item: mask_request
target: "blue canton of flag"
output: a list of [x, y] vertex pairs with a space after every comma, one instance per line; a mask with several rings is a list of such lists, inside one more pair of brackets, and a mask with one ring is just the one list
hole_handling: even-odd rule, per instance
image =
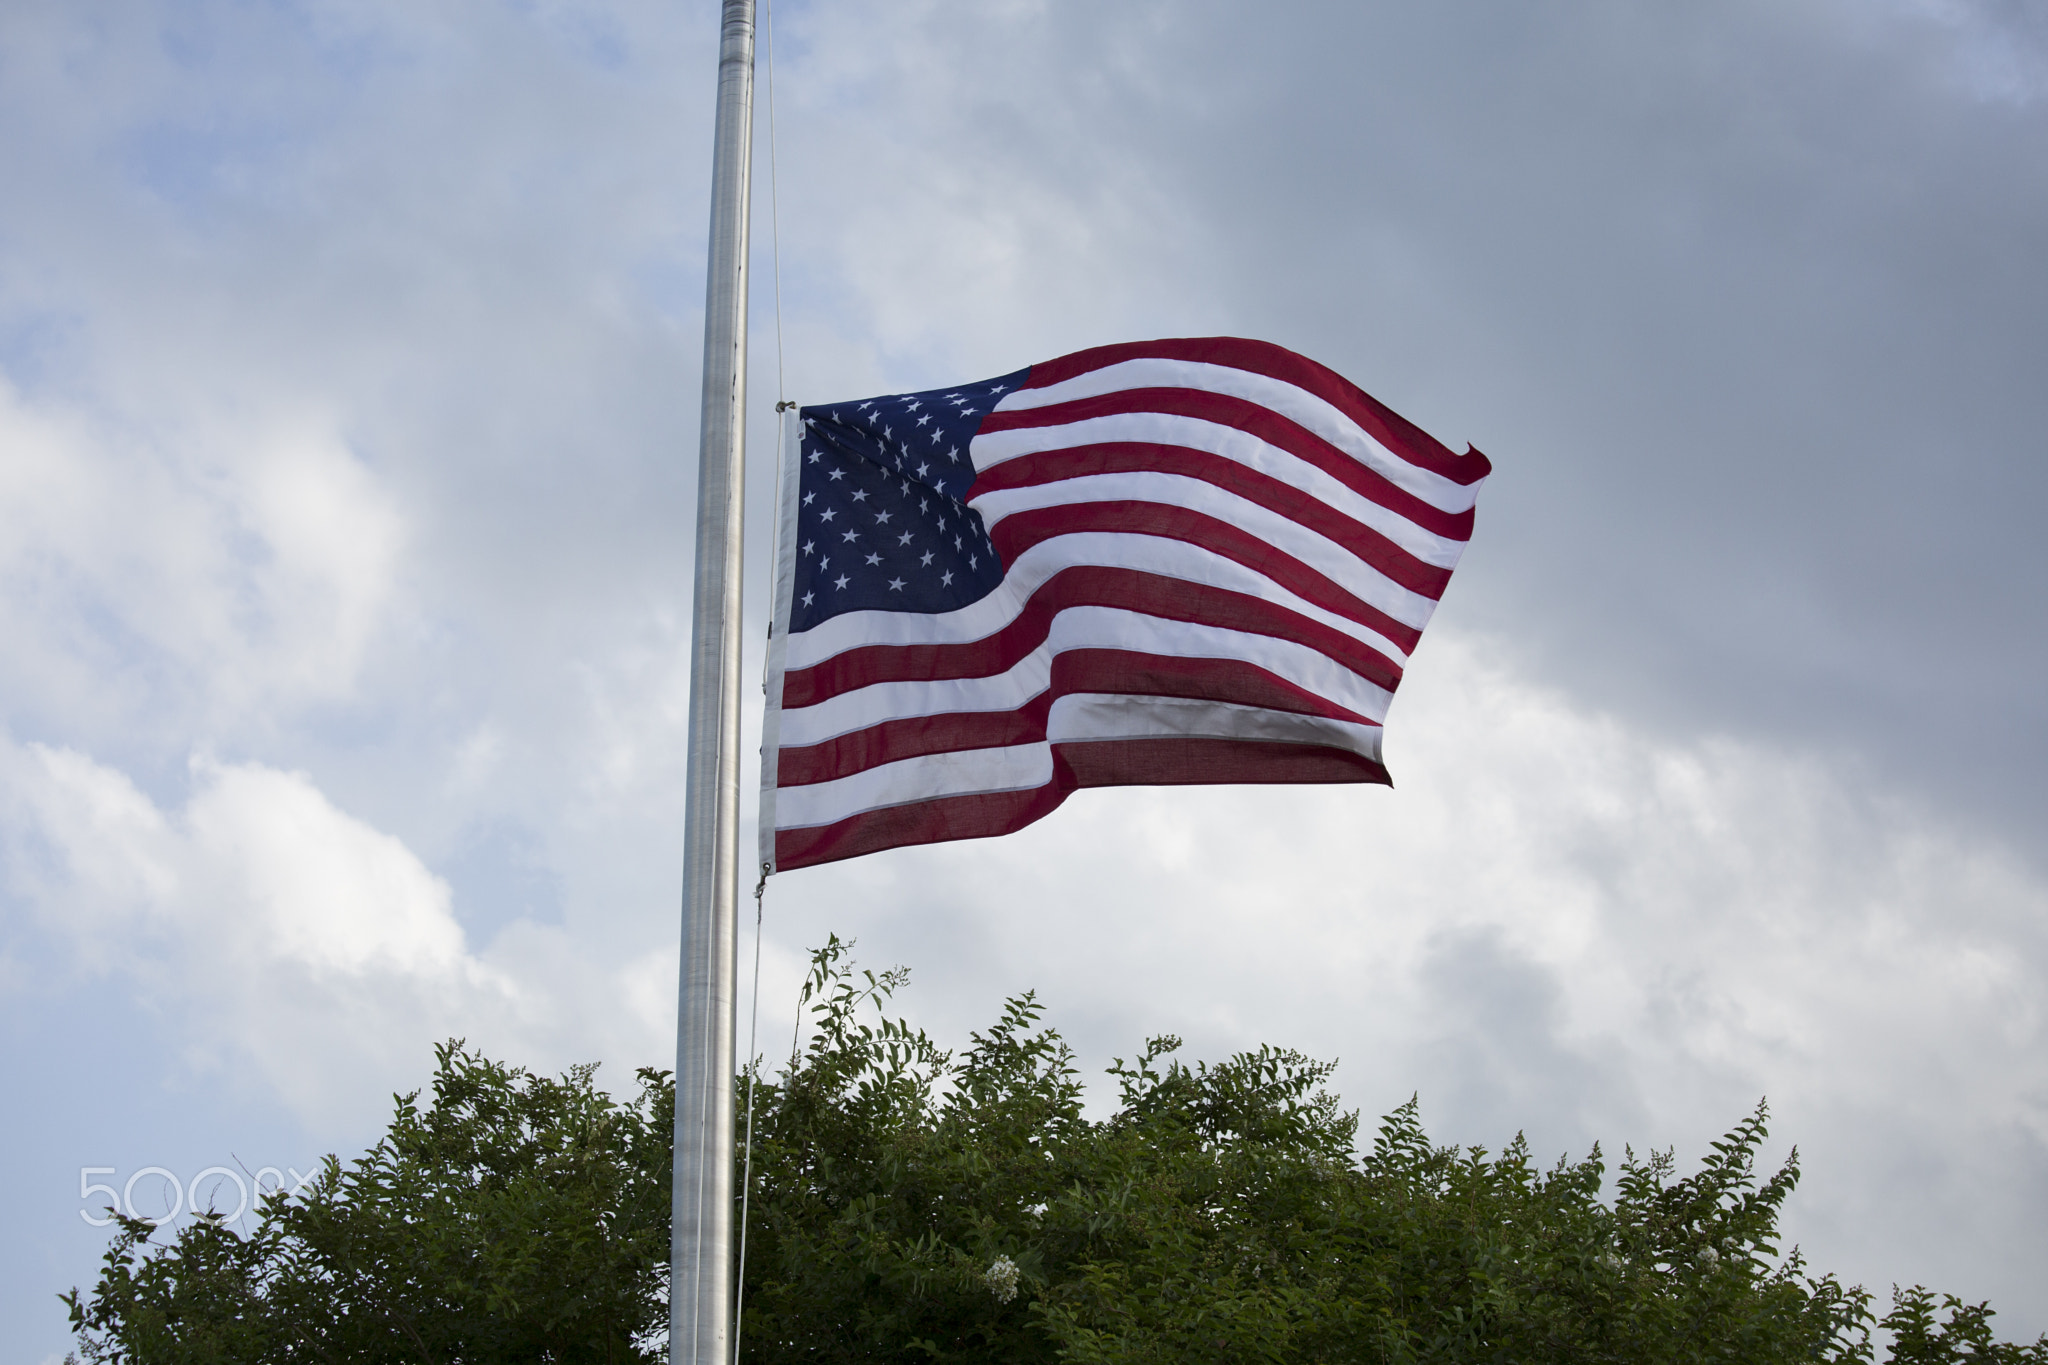
[[964, 502], [976, 474], [968, 452], [972, 437], [989, 409], [1026, 379], [1028, 369], [975, 384], [802, 409], [794, 591], [789, 629], [800, 632], [848, 611], [877, 610], [940, 614], [982, 599], [1002, 581], [1002, 567], [980, 515]]

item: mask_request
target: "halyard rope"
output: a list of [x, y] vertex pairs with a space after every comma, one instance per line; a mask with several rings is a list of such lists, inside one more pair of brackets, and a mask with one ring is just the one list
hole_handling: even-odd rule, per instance
[[[749, 1226], [753, 1130], [758, 1069], [755, 1052], [758, 1027], [765, 888], [770, 869], [764, 861], [754, 892], [756, 915], [752, 994], [746, 1063], [748, 1074], [747, 1097], [743, 1144], [740, 1231], [735, 1280], [733, 1331], [733, 1363], [739, 1365], [743, 1328], [744, 1283]], [[766, 35], [770, 179], [771, 273], [773, 284], [777, 365], [777, 414], [779, 427], [785, 411], [796, 406], [786, 399], [782, 305], [779, 252], [779, 206], [775, 102], [773, 16], [771, 0], [762, 0], [762, 27]], [[778, 431], [774, 487], [776, 499], [771, 522], [771, 572], [779, 554], [780, 502], [782, 494], [781, 443]], [[771, 588], [771, 634], [773, 627], [773, 593]]]
[[743, 1320], [742, 1316], [751, 1178], [751, 1158], [755, 1105], [755, 1085], [758, 1073], [755, 1057], [762, 948], [763, 905], [768, 866], [764, 862], [754, 893], [757, 911], [749, 1037], [747, 1053], [748, 1082], [743, 1154], [742, 1201], [736, 1278], [733, 1338], [734, 1362], [738, 1365]]

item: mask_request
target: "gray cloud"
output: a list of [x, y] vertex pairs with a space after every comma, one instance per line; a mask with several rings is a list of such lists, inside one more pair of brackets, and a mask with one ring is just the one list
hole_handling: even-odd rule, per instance
[[[2048, 355], [2048, 283], [2036, 260], [2048, 217], [2039, 105], [1980, 95], [1969, 78], [1987, 44], [2029, 51], [2039, 23], [2001, 7], [1884, 13], [1811, 3], [1654, 12], [1607, 4], [1517, 12], [1489, 6], [1073, 9], [930, 16], [960, 51], [1002, 50], [999, 67], [945, 61], [931, 37], [906, 41], [871, 120], [904, 166], [980, 164], [983, 213], [1037, 213], [1082, 225], [1063, 263], [1086, 281], [1114, 260], [1123, 297], [1029, 327], [1045, 348], [1076, 346], [1142, 316], [1157, 328], [1230, 327], [1287, 338], [1353, 374], [1449, 440], [1469, 439], [1501, 457], [1457, 607], [1514, 638], [1545, 675], [1674, 728], [1729, 725], [1854, 755], [1901, 786], [1928, 784], [2020, 838], [2042, 819], [2042, 635], [2030, 627], [2048, 572], [2028, 515], [2042, 493], [2039, 383]], [[879, 215], [920, 266], [937, 250], [913, 212], [920, 189], [880, 194], [842, 126], [837, 156], [806, 160], [790, 201], [844, 222]], [[873, 288], [885, 315], [933, 297], [908, 262]], [[830, 52], [874, 16], [803, 14]]]

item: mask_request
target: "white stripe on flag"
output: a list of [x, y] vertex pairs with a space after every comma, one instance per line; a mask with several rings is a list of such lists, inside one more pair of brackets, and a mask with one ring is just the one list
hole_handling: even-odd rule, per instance
[[1397, 583], [1344, 546], [1288, 517], [1201, 479], [1151, 472], [1122, 472], [1071, 477], [1051, 483], [990, 492], [971, 501], [991, 530], [1010, 515], [1037, 509], [1113, 501], [1147, 502], [1208, 515], [1238, 528], [1323, 575], [1364, 602], [1417, 629], [1425, 627], [1437, 602]]
[[1234, 741], [1273, 742], [1344, 748], [1379, 763], [1382, 727], [1240, 705], [1191, 699], [1079, 693], [1055, 701], [1048, 718], [1048, 738], [1051, 743], [1150, 738], [1208, 738]]
[[1075, 649], [1116, 649], [1175, 658], [1245, 661], [1371, 720], [1383, 720], [1392, 695], [1314, 648], [1258, 634], [1170, 620], [1121, 609], [1077, 606], [1059, 614], [1044, 644], [1005, 672], [977, 678], [876, 683], [782, 713], [781, 744], [786, 747], [805, 747], [891, 720], [920, 716], [1013, 711], [1047, 690], [1054, 655]]
[[[1466, 542], [1434, 534], [1399, 513], [1365, 497], [1315, 465], [1237, 428], [1178, 414], [1139, 412], [1088, 418], [1056, 426], [1004, 430], [976, 436], [969, 449], [978, 473], [1022, 456], [1110, 442], [1137, 442], [1178, 446], [1214, 455], [1294, 486], [1384, 536], [1425, 563], [1445, 569], [1456, 565]], [[979, 509], [986, 495], [972, 500]]]
[[782, 787], [777, 816], [781, 830], [828, 825], [863, 812], [941, 798], [1037, 789], [1053, 780], [1051, 743], [1171, 738], [1198, 738], [1338, 747], [1380, 762], [1380, 728], [1259, 708], [1181, 699], [1134, 698], [1116, 694], [1077, 694], [1054, 705], [1048, 742], [948, 752], [903, 759], [826, 782]]
[[781, 787], [777, 815], [780, 828], [785, 830], [829, 824], [861, 812], [936, 798], [1039, 788], [1050, 782], [1053, 773], [1050, 746], [1042, 742], [1016, 746], [956, 751], [900, 760], [827, 782]]

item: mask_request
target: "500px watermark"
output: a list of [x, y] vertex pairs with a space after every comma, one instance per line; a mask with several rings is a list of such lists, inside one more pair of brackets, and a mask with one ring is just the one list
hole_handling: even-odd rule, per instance
[[[253, 1173], [218, 1165], [206, 1168], [184, 1181], [166, 1167], [151, 1165], [133, 1171], [119, 1187], [98, 1181], [94, 1177], [119, 1177], [118, 1168], [89, 1166], [79, 1168], [80, 1200], [91, 1201], [96, 1193], [108, 1197], [78, 1212], [89, 1226], [106, 1227], [114, 1221], [115, 1211], [159, 1227], [185, 1213], [218, 1215], [228, 1221], [234, 1221], [268, 1196], [283, 1189], [288, 1197], [297, 1196], [318, 1172], [300, 1173], [294, 1168], [262, 1167]], [[231, 1183], [237, 1200], [232, 1210], [223, 1210], [218, 1203]], [[158, 1195], [162, 1195], [162, 1212], [158, 1212]], [[94, 1209], [103, 1210], [102, 1216], [95, 1216]]]

